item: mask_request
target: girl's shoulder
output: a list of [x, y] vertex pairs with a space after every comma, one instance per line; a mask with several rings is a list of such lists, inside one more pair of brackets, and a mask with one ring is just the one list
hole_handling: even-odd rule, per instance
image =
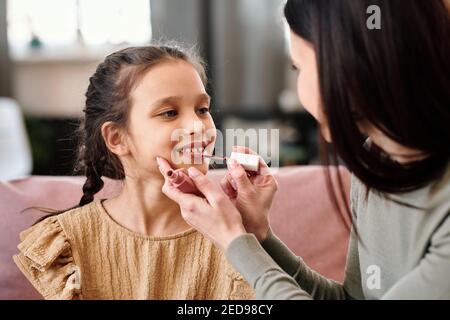
[[19, 253], [13, 257], [14, 262], [39, 292], [47, 299], [72, 299], [77, 297], [80, 285], [80, 272], [74, 261], [72, 251], [71, 242], [71, 234], [77, 225], [80, 229], [84, 223], [88, 223], [92, 218], [91, 212], [95, 203], [91, 203], [81, 207], [72, 209], [57, 215], [49, 217], [25, 230], [20, 233]]
[[13, 257], [14, 262], [26, 277], [43, 297], [47, 299], [73, 299], [76, 295], [80, 285], [79, 276], [79, 272], [73, 260], [70, 243], [59, 222], [57, 216], [52, 216], [31, 227], [20, 234], [21, 241], [18, 246], [19, 253]]
[[98, 212], [97, 208], [99, 200], [95, 200], [81, 207], [73, 208], [55, 216], [60, 224], [62, 225], [63, 229], [70, 233], [69, 230], [73, 228], [79, 227], [86, 224], [90, 225], [95, 223], [95, 221], [98, 217]]
[[59, 234], [66, 236], [65, 228], [72, 224], [76, 224], [78, 225], [86, 220], [90, 220], [92, 217], [93, 206], [96, 204], [93, 202], [84, 206], [71, 209], [61, 213], [51, 216], [50, 216], [35, 224], [20, 233], [19, 236], [21, 243], [29, 241], [31, 243], [37, 238], [47, 238], [51, 235]]

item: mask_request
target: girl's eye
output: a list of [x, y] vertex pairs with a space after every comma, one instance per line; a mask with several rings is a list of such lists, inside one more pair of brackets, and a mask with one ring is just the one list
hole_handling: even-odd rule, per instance
[[198, 110], [198, 111], [200, 114], [204, 114], [209, 113], [209, 108], [207, 107], [203, 107]]
[[296, 72], [300, 72], [299, 68], [297, 68], [293, 63], [291, 66], [292, 70]]
[[167, 111], [162, 113], [159, 115], [165, 118], [169, 118], [173, 117], [177, 115], [177, 111], [175, 110], [169, 110]]

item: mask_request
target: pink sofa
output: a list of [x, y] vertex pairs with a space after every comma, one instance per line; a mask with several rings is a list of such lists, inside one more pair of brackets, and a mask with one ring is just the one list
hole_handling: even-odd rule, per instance
[[[348, 240], [348, 232], [340, 222], [328, 198], [323, 170], [320, 166], [284, 167], [275, 174], [279, 184], [279, 190], [275, 198], [271, 215], [271, 223], [275, 232], [297, 255], [301, 256], [312, 267], [324, 275], [339, 281], [342, 281]], [[16, 267], [11, 258], [17, 251], [18, 235], [20, 231], [30, 226], [42, 213], [30, 211], [19, 213], [22, 209], [31, 206], [40, 206], [58, 209], [68, 208], [76, 204], [81, 196], [81, 189], [84, 177], [66, 177], [32, 176], [26, 178], [0, 183], [0, 299], [41, 299], [39, 295]], [[120, 184], [116, 181], [105, 179], [105, 187], [97, 194], [95, 198], [106, 198], [117, 194], [120, 190]], [[208, 174], [217, 182], [225, 173], [221, 170], [211, 170]], [[349, 174], [345, 169], [341, 168], [348, 197], [349, 185]]]

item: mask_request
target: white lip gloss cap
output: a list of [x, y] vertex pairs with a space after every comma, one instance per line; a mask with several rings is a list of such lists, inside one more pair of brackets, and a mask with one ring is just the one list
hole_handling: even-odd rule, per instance
[[242, 153], [232, 152], [229, 158], [229, 159], [233, 159], [235, 160], [242, 165], [245, 170], [250, 171], [258, 171], [259, 169], [259, 155], [247, 154]]

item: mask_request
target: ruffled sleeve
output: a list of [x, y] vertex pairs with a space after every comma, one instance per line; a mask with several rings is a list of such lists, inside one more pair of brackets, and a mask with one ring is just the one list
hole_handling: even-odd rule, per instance
[[24, 231], [20, 235], [21, 242], [18, 246], [20, 253], [12, 257], [15, 263], [33, 285], [45, 299], [81, 299], [81, 281], [79, 268], [74, 262], [71, 249], [70, 244], [63, 230], [56, 217], [50, 217]]

